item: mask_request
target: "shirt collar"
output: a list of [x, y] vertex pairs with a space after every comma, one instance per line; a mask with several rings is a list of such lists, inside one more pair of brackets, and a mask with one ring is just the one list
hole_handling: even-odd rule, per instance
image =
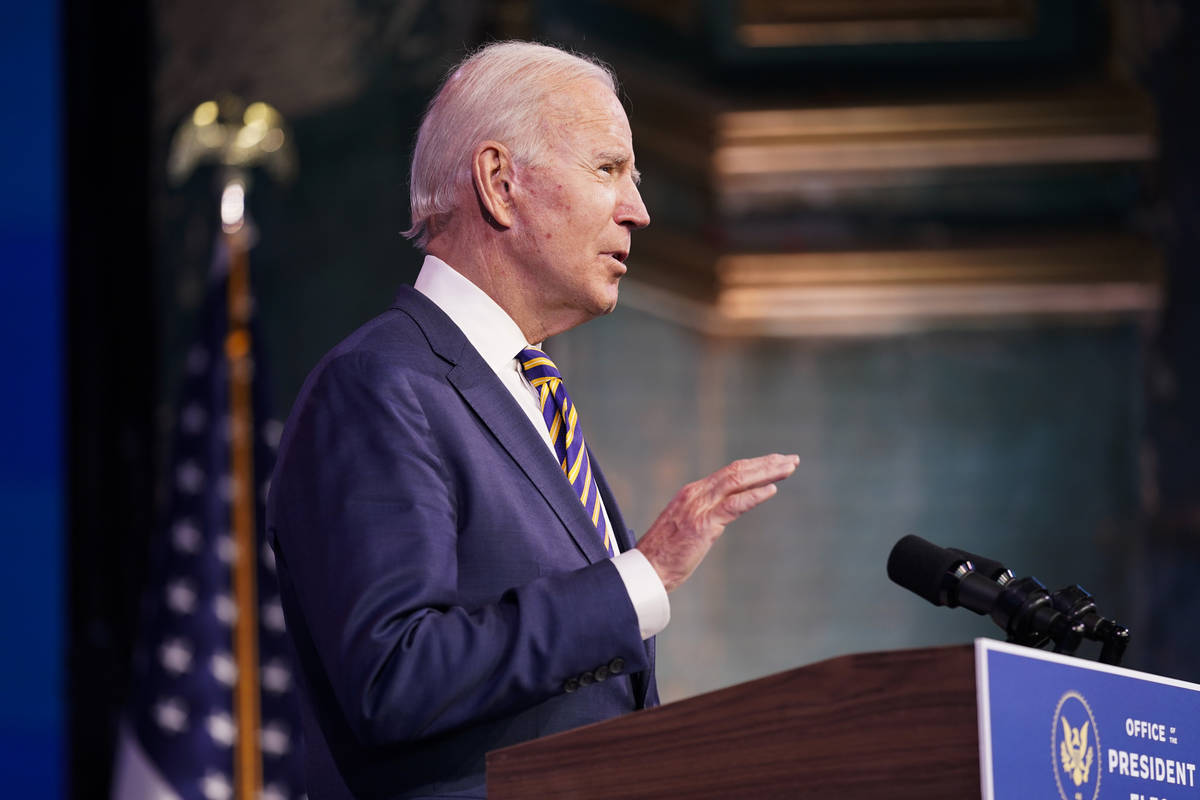
[[445, 262], [435, 256], [427, 254], [413, 287], [447, 314], [496, 374], [512, 368], [513, 360], [522, 349], [529, 346], [516, 322], [485, 292]]

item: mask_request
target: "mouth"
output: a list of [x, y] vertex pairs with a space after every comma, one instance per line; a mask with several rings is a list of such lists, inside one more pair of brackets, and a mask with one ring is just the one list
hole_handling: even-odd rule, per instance
[[621, 250], [617, 251], [612, 251], [604, 254], [607, 255], [624, 266], [629, 254], [628, 251]]

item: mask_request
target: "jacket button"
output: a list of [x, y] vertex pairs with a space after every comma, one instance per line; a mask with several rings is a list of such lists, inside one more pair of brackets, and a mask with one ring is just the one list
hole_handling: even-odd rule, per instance
[[592, 672], [586, 671], [580, 675], [578, 680], [579, 686], [584, 687], [590, 685], [595, 682], [595, 678]]
[[571, 693], [577, 690], [580, 686], [579, 681], [575, 678], [569, 678], [564, 684], [563, 688], [566, 693]]
[[624, 661], [621, 657], [616, 657], [609, 662], [608, 667], [610, 674], [615, 675], [622, 674], [624, 667]]
[[609, 676], [609, 669], [607, 665], [601, 665], [594, 670], [594, 677], [597, 682], [606, 680]]

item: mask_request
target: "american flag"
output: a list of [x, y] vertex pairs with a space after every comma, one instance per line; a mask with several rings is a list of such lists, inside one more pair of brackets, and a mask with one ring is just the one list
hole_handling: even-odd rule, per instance
[[226, 296], [231, 255], [224, 237], [218, 243], [202, 316], [202, 334], [188, 352], [173, 443], [167, 521], [153, 548], [134, 663], [131, 699], [119, 749], [112, 795], [119, 800], [233, 800], [235, 793], [235, 747], [240, 734], [235, 709], [235, 687], [240, 679], [260, 682], [260, 730], [262, 800], [303, 799], [299, 712], [294, 673], [278, 593], [273, 554], [263, 535], [265, 500], [282, 424], [269, 416], [262, 357], [252, 337], [253, 475], [257, 542], [258, 634], [258, 676], [240, 677], [234, 650], [233, 628], [238, 609], [234, 598], [232, 570], [236, 552], [231, 511], [237, 487], [231, 474], [230, 369], [225, 354], [228, 319]]

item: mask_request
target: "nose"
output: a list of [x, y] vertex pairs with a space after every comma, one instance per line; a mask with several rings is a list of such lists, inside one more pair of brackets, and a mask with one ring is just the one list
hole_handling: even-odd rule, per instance
[[619, 201], [616, 211], [616, 220], [619, 224], [627, 226], [633, 229], [639, 229], [648, 226], [650, 222], [650, 217], [636, 184], [632, 179], [627, 179], [626, 188]]

